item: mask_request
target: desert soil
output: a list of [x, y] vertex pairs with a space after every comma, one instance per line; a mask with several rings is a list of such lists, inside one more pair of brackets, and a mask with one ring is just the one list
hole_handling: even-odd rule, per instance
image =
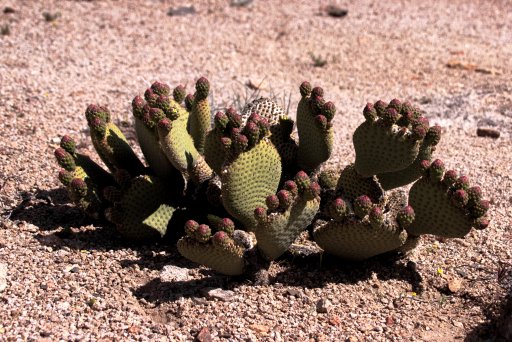
[[[508, 1], [389, 1], [351, 0], [336, 3], [349, 13], [339, 19], [326, 13], [330, 1], [255, 1], [245, 6], [231, 6], [228, 0], [197, 1], [194, 13], [168, 16], [168, 10], [190, 5], [182, 1], [131, 0], [115, 1], [24, 1], [0, 0], [0, 133], [0, 340], [148, 340], [311, 341], [408, 341], [497, 340], [495, 322], [500, 306], [511, 286], [512, 148], [512, 4]], [[78, 139], [80, 151], [94, 155], [83, 114], [88, 103], [108, 104], [116, 120], [135, 146], [129, 101], [156, 80], [185, 85], [190, 92], [199, 76], [209, 77], [213, 90], [212, 102], [216, 108], [242, 104], [255, 92], [247, 85], [259, 86], [261, 95], [274, 95], [294, 112], [299, 97], [298, 86], [304, 79], [322, 87], [339, 110], [334, 122], [337, 141], [330, 165], [347, 165], [354, 157], [350, 133], [363, 121], [362, 110], [366, 102], [397, 98], [411, 101], [425, 110], [430, 121], [444, 126], [444, 134], [435, 156], [481, 185], [491, 202], [491, 225], [484, 231], [472, 231], [465, 239], [441, 240], [425, 236], [420, 247], [406, 259], [396, 261], [379, 258], [356, 264], [328, 258], [283, 258], [271, 266], [272, 284], [256, 287], [247, 279], [222, 277], [179, 256], [171, 242], [141, 246], [124, 243], [112, 227], [88, 220], [70, 203], [56, 176], [58, 167], [52, 155], [63, 133]], [[477, 127], [488, 127], [501, 133], [498, 139], [477, 136]], [[323, 58], [325, 66], [314, 65]]]

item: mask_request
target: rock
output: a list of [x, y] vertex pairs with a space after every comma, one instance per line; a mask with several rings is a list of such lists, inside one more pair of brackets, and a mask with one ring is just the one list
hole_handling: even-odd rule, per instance
[[165, 282], [174, 282], [185, 281], [189, 280], [189, 270], [185, 268], [183, 268], [173, 265], [168, 265], [164, 266], [160, 274], [160, 279]]
[[3, 13], [6, 14], [11, 14], [16, 12], [14, 8], [7, 6], [5, 8], [4, 6]]
[[201, 291], [205, 296], [209, 298], [213, 298], [217, 299], [221, 301], [225, 301], [226, 302], [231, 300], [234, 298], [235, 294], [233, 291], [229, 290], [224, 290], [220, 288], [206, 288]]
[[453, 320], [452, 323], [455, 327], [461, 328], [465, 328], [464, 327], [463, 323], [455, 320]]
[[328, 313], [332, 307], [332, 306], [331, 302], [327, 299], [323, 299], [323, 298], [319, 300], [318, 299], [316, 306], [316, 311], [319, 313]]
[[395, 322], [394, 323], [394, 319], [393, 315], [388, 315], [386, 318], [386, 325], [388, 326], [392, 326]]
[[481, 127], [477, 128], [477, 136], [482, 137], [489, 137], [495, 139], [499, 138], [500, 136], [500, 131], [499, 131], [496, 129], [488, 127]]
[[243, 7], [248, 5], [252, 3], [254, 1], [252, 0], [232, 0], [230, 4], [230, 6], [235, 7]]
[[4, 263], [0, 263], [0, 292], [3, 292], [7, 287], [7, 265]]
[[207, 327], [203, 327], [196, 336], [196, 338], [195, 340], [199, 342], [211, 342], [212, 340], [212, 338], [208, 328]]
[[249, 326], [249, 328], [257, 332], [262, 334], [266, 334], [269, 332], [271, 328], [269, 326], [258, 324], [253, 324]]
[[326, 11], [329, 16], [339, 18], [345, 17], [348, 13], [348, 10], [335, 5], [330, 5], [326, 7]]
[[301, 297], [301, 292], [298, 290], [294, 288], [289, 288], [291, 289], [287, 289], [286, 294], [289, 296], [299, 298]]
[[193, 6], [179, 6], [181, 7], [174, 8], [170, 8], [167, 13], [170, 16], [181, 16], [185, 15], [194, 14], [196, 13], [195, 7]]
[[457, 292], [461, 289], [462, 285], [462, 283], [460, 279], [452, 276], [453, 277], [449, 277], [447, 281], [448, 288], [452, 293], [456, 293]]

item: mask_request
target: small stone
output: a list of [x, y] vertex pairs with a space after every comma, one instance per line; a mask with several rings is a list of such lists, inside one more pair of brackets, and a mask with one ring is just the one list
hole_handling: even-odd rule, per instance
[[160, 277], [161, 281], [166, 282], [174, 282], [185, 281], [189, 280], [189, 270], [185, 268], [180, 267], [173, 265], [165, 265], [160, 273]]
[[386, 324], [387, 326], [391, 326], [395, 323], [393, 315], [388, 315], [386, 318]]
[[323, 298], [319, 300], [318, 299], [316, 306], [316, 311], [319, 313], [328, 313], [330, 310], [332, 306], [331, 302], [327, 299], [323, 299]]
[[497, 130], [497, 129], [486, 127], [481, 127], [477, 128], [477, 136], [482, 137], [489, 137], [495, 139], [499, 138], [500, 136], [500, 131]]
[[78, 273], [80, 269], [79, 268], [78, 266], [75, 266], [71, 268], [69, 272], [72, 273]]
[[257, 332], [262, 334], [266, 334], [269, 332], [271, 328], [269, 326], [258, 324], [253, 324], [249, 326], [249, 328]]
[[447, 282], [448, 284], [448, 288], [452, 293], [456, 293], [457, 292], [461, 289], [462, 285], [462, 283], [460, 279], [452, 276], [452, 277], [449, 278]]
[[452, 323], [455, 327], [462, 328], [464, 327], [463, 323], [455, 320], [453, 320]]
[[6, 14], [10, 14], [15, 13], [15, 9], [11, 7], [7, 6], [5, 8], [4, 6], [3, 13]]
[[348, 14], [348, 10], [335, 5], [330, 5], [326, 7], [326, 11], [328, 15], [336, 18], [340, 18], [344, 17]]
[[298, 290], [294, 288], [290, 288], [289, 290], [288, 288], [286, 292], [288, 296], [297, 297], [295, 298], [300, 298], [301, 296], [301, 292]]
[[203, 327], [196, 336], [196, 340], [199, 342], [211, 342], [212, 340], [212, 338], [208, 328], [207, 327]]
[[230, 4], [230, 6], [235, 7], [243, 7], [248, 5], [252, 3], [254, 1], [252, 0], [232, 0]]
[[347, 342], [358, 342], [358, 341], [357, 337], [353, 336], [351, 336], [347, 338], [346, 341]]
[[174, 8], [170, 8], [167, 13], [170, 16], [181, 16], [185, 15], [194, 14], [196, 13], [195, 7], [193, 6], [182, 6], [180, 7]]
[[341, 320], [339, 316], [337, 315], [333, 315], [329, 318], [328, 323], [334, 326], [338, 326], [341, 325]]
[[132, 325], [127, 329], [130, 334], [135, 334], [139, 333], [140, 329], [140, 327], [135, 325]]
[[0, 292], [3, 292], [7, 287], [7, 265], [4, 263], [0, 263]]
[[206, 288], [202, 290], [203, 295], [207, 296], [208, 298], [217, 299], [226, 302], [231, 300], [234, 298], [235, 294], [233, 291], [229, 290], [224, 290], [220, 288]]

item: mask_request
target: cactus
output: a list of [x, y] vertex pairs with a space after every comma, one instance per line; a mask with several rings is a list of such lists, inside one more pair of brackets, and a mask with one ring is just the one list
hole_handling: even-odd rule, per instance
[[[55, 156], [60, 167], [59, 178], [78, 207], [97, 219], [105, 218], [113, 223], [124, 238], [139, 241], [154, 240], [166, 235], [179, 237], [178, 250], [185, 257], [227, 275], [238, 275], [267, 267], [269, 262], [282, 256], [308, 226], [312, 229], [311, 237], [324, 251], [344, 259], [362, 260], [386, 253], [405, 254], [419, 243], [422, 234], [433, 234], [445, 237], [463, 237], [474, 227], [481, 230], [488, 225], [489, 201], [483, 199], [482, 190], [454, 171], [445, 171], [444, 162], [431, 160], [441, 137], [441, 127], [431, 126], [420, 110], [409, 103], [395, 99], [387, 103], [380, 101], [367, 104], [363, 111], [365, 121], [355, 131], [353, 137], [356, 158], [344, 167], [329, 169], [323, 165], [330, 157], [334, 143], [333, 121], [336, 111], [334, 103], [324, 101], [324, 90], [304, 81], [299, 88], [301, 97], [297, 107], [297, 134], [293, 133], [295, 124], [290, 115], [271, 99], [259, 97], [239, 110], [228, 108], [212, 115], [208, 98], [211, 83], [203, 77], [196, 82], [195, 94], [187, 94], [183, 85], [172, 88], [161, 82], [155, 82], [143, 94], [132, 99], [133, 120], [138, 141], [147, 166], [140, 161], [111, 119], [112, 115], [105, 106], [89, 105], [85, 113], [94, 147], [110, 173], [84, 155], [77, 152], [76, 143], [68, 136], [64, 136]], [[401, 187], [413, 183], [408, 192]]]

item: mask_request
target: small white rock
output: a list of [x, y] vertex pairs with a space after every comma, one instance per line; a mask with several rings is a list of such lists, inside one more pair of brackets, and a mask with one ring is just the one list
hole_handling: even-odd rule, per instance
[[167, 265], [165, 266], [164, 266], [160, 274], [160, 279], [165, 282], [185, 281], [189, 280], [189, 270], [185, 268], [183, 268], [173, 265]]
[[235, 294], [233, 291], [229, 290], [224, 290], [220, 288], [206, 288], [202, 291], [205, 296], [206, 296], [210, 298], [215, 298], [219, 300], [224, 301], [226, 302], [231, 300], [234, 298]]

